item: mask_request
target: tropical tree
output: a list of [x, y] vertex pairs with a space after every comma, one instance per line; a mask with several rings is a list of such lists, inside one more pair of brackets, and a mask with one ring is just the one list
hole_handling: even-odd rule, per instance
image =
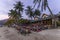
[[16, 24], [18, 24], [18, 20], [20, 20], [22, 16], [23, 9], [23, 5], [19, 0], [14, 6], [14, 10], [11, 10], [9, 11], [13, 13], [10, 13], [10, 17], [11, 15], [12, 17], [15, 21]]
[[48, 0], [33, 0], [34, 6], [34, 7], [38, 4], [37, 8], [39, 8], [40, 6], [42, 13], [44, 9], [45, 11], [47, 7], [49, 11], [51, 16], [54, 20], [53, 22], [52, 20], [52, 26], [55, 26], [56, 28], [56, 20], [48, 4]]
[[9, 25], [15, 23], [13, 24], [18, 24], [19, 19], [20, 20], [23, 10], [23, 6], [21, 2], [19, 1], [14, 5], [14, 9], [11, 9], [9, 13], [8, 12], [9, 18], [9, 20], [5, 23]]
[[15, 19], [19, 17], [19, 16], [16, 11], [16, 10], [11, 9], [10, 12], [9, 14], [8, 12], [9, 17], [13, 19]]
[[39, 16], [39, 18], [41, 14], [40, 10], [36, 9], [35, 8], [34, 15], [35, 16]]
[[32, 19], [34, 15], [34, 11], [32, 10], [31, 6], [27, 6], [27, 9], [25, 10], [26, 12], [26, 16], [27, 14], [29, 18], [30, 17]]
[[17, 22], [20, 17], [19, 13], [18, 15], [17, 12], [17, 11], [12, 9], [11, 8], [10, 13], [8, 13], [10, 17], [10, 19], [13, 19]]
[[38, 4], [37, 8], [41, 7], [41, 11], [46, 10], [47, 7], [50, 12], [51, 16], [53, 16], [53, 14], [49, 6], [48, 5], [48, 0], [33, 0], [34, 6], [34, 7]]
[[24, 8], [22, 7], [24, 6], [19, 0], [15, 5], [15, 7], [14, 7], [17, 12], [17, 13], [20, 17], [21, 18], [22, 17], [21, 13], [22, 14]]
[[20, 19], [18, 22], [22, 24], [27, 23], [30, 21], [25, 19]]
[[18, 14], [17, 14], [16, 10], [11, 9], [9, 13], [8, 12], [9, 18], [8, 22], [11, 24], [13, 23], [13, 21], [11, 23], [11, 20], [15, 20], [14, 21], [14, 24], [17, 24], [18, 20], [20, 15]]

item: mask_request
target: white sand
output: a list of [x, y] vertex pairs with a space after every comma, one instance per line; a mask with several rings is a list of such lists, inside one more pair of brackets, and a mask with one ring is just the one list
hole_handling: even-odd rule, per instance
[[20, 34], [18, 34], [18, 31], [16, 29], [12, 28], [4, 27], [0, 27], [0, 40], [60, 40], [60, 29], [48, 30], [47, 30], [40, 32], [36, 33], [36, 32], [29, 35], [24, 36]]

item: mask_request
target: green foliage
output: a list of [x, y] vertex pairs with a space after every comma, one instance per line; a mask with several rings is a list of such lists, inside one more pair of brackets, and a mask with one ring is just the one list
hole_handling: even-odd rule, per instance
[[8, 13], [9, 16], [16, 19], [16, 18], [20, 18], [18, 17], [21, 15], [17, 14], [16, 10], [11, 9], [10, 12], [11, 13]]
[[31, 19], [35, 17], [36, 16], [40, 16], [41, 12], [37, 9], [36, 8], [33, 12], [33, 8], [32, 10], [31, 6], [27, 6], [26, 12], [26, 16], [27, 14]]
[[4, 24], [7, 25], [11, 25], [15, 23], [16, 24], [18, 24], [18, 21], [21, 19], [23, 10], [23, 4], [19, 1], [14, 5], [14, 9], [11, 9], [9, 14], [8, 12], [9, 17], [10, 17], [6, 23]]
[[41, 13], [37, 8], [34, 12], [34, 16], [40, 16]]
[[21, 12], [23, 11], [23, 5], [19, 0], [14, 6], [15, 9], [12, 9], [11, 8], [10, 13], [8, 13], [9, 16], [13, 18], [15, 18], [15, 20], [18, 19], [20, 19], [22, 14]]
[[38, 10], [40, 7], [42, 12], [48, 8], [48, 9], [52, 17], [53, 15], [53, 14], [49, 6], [48, 5], [48, 0], [33, 0], [34, 6], [33, 8], [35, 8], [36, 5], [38, 5], [37, 8]]
[[[38, 3], [38, 7], [37, 8], [41, 7], [42, 11], [44, 9], [45, 11], [48, 4], [47, 0], [34, 0], [33, 2], [36, 6]], [[41, 6], [40, 7], [40, 5], [41, 5]]]
[[16, 7], [14, 7], [17, 12], [17, 13], [21, 18], [22, 14], [21, 16], [22, 13], [20, 12], [23, 12], [24, 7], [23, 9], [24, 4], [23, 6], [22, 2], [18, 1], [14, 6]]
[[20, 19], [18, 22], [21, 24], [28, 23], [30, 21], [25, 19]]
[[16, 10], [23, 11], [23, 6], [24, 6], [22, 2], [18, 1], [15, 5], [15, 7], [14, 7]]
[[34, 15], [33, 11], [31, 7], [32, 6], [27, 6], [27, 9], [24, 11], [26, 11], [26, 15], [28, 15], [28, 17], [32, 18]]
[[15, 21], [13, 19], [9, 19], [4, 25], [11, 26]]

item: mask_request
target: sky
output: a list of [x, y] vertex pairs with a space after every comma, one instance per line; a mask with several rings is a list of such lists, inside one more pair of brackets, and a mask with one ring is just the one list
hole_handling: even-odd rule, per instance
[[[23, 2], [24, 6], [25, 4], [24, 8], [26, 8], [27, 4], [28, 5], [32, 6], [33, 4], [33, 0], [0, 0], [0, 20], [2, 20], [8, 18], [8, 16], [9, 10], [13, 8], [15, 3], [17, 2], [15, 1], [19, 1]], [[48, 0], [48, 2], [49, 6], [54, 14], [57, 14], [60, 10], [60, 0]], [[24, 18], [26, 18], [28, 17], [24, 14], [23, 13]], [[49, 11], [47, 9], [46, 13], [49, 14]]]

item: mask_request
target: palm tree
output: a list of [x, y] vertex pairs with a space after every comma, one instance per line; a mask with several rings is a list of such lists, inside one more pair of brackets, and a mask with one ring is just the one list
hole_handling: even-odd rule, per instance
[[14, 20], [18, 19], [20, 15], [18, 14], [17, 14], [16, 10], [11, 9], [10, 12], [9, 14], [8, 12], [8, 14], [11, 19], [16, 19]]
[[48, 0], [33, 0], [34, 6], [34, 7], [38, 4], [37, 8], [41, 7], [41, 11], [46, 10], [47, 7], [50, 12], [52, 17], [53, 15], [53, 14], [49, 6], [48, 5]]
[[24, 11], [26, 11], [26, 15], [27, 15], [32, 19], [34, 15], [33, 11], [31, 7], [32, 6], [27, 6], [27, 9]]
[[23, 11], [23, 5], [20, 1], [16, 3], [14, 8], [16, 8], [14, 9], [18, 12], [16, 13], [19, 14], [21, 19], [22, 16], [23, 15], [21, 15]]
[[34, 16], [39, 16], [40, 18], [41, 12], [37, 9], [35, 9], [34, 14]]
[[52, 20], [52, 27], [54, 25], [56, 28], [56, 23], [55, 19], [56, 20], [49, 6], [48, 5], [48, 0], [33, 0], [34, 6], [34, 7], [38, 4], [37, 8], [41, 7], [41, 11], [46, 10], [47, 7], [49, 11], [51, 16], [54, 20], [54, 22]]
[[16, 11], [12, 9], [11, 9], [9, 13], [8, 12], [9, 18], [5, 24], [6, 25], [9, 27], [13, 26], [12, 25], [15, 21], [16, 15]]
[[11, 9], [9, 14], [8, 12], [9, 17], [10, 17], [6, 24], [10, 25], [11, 24], [14, 22], [14, 24], [18, 24], [19, 19], [21, 18], [21, 14], [23, 11], [23, 6], [21, 2], [20, 1], [16, 3], [14, 7], [16, 9]]
[[18, 22], [20, 19], [19, 20], [20, 16], [17, 12], [16, 10], [11, 9], [10, 12], [9, 14], [8, 12], [10, 19], [14, 19], [16, 25], [17, 23], [18, 25]]

